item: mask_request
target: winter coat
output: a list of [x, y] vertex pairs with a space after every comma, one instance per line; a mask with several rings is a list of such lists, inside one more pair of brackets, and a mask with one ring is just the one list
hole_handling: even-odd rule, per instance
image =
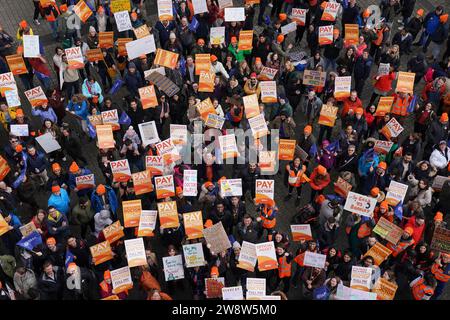
[[48, 200], [48, 206], [52, 206], [56, 208], [57, 210], [67, 216], [70, 210], [70, 199], [68, 195], [66, 190], [63, 188], [60, 189], [60, 193], [61, 194], [57, 195], [53, 193], [51, 194]]

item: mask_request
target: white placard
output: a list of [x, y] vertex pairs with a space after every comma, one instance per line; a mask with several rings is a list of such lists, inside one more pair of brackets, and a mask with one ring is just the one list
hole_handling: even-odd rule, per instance
[[198, 192], [197, 183], [197, 170], [184, 170], [183, 175], [183, 195], [186, 196], [197, 196]]
[[211, 44], [220, 44], [225, 42], [225, 27], [211, 27], [210, 32], [210, 40]]
[[192, 4], [194, 9], [194, 14], [199, 14], [201, 13], [208, 12], [206, 1], [207, 0], [192, 0]]
[[241, 177], [236, 179], [225, 179], [220, 181], [220, 192], [222, 197], [241, 196], [242, 196], [242, 181]]
[[29, 136], [29, 129], [28, 124], [12, 124], [10, 127], [10, 133], [13, 135], [21, 137], [25, 137]]
[[304, 261], [304, 265], [307, 266], [321, 268], [325, 268], [326, 256], [327, 255], [315, 253], [314, 252], [306, 251], [305, 254]]
[[281, 31], [283, 35], [286, 35], [297, 30], [297, 24], [296, 22], [292, 22], [288, 24], [281, 27]]
[[243, 300], [243, 293], [242, 286], [237, 286], [233, 287], [226, 287], [222, 288], [222, 294], [223, 300]]
[[5, 91], [5, 96], [8, 107], [16, 107], [21, 105], [20, 99], [17, 90], [7, 90], [9, 91]]
[[142, 140], [142, 143], [144, 147], [145, 147], [150, 144], [155, 144], [159, 142], [160, 140], [156, 127], [156, 125], [155, 121], [152, 121], [148, 122], [142, 123], [138, 125]]
[[224, 9], [225, 13], [225, 20], [226, 22], [237, 21], [245, 21], [245, 8], [243, 7], [238, 7], [234, 8], [226, 8]]
[[205, 265], [205, 261], [202, 243], [193, 243], [195, 244], [191, 244], [183, 245], [183, 251], [186, 263], [187, 268], [201, 266]]
[[128, 11], [122, 11], [114, 13], [114, 17], [115, 19], [118, 31], [121, 32], [132, 29], [132, 26], [130, 18], [129, 13]]
[[62, 149], [61, 148], [61, 147], [57, 140], [55, 139], [51, 133], [47, 133], [45, 134], [40, 136], [36, 138], [36, 140], [46, 153], [50, 153], [56, 150]]
[[40, 54], [39, 37], [38, 35], [23, 35], [23, 49], [24, 57], [27, 58], [34, 58], [39, 57]]
[[347, 196], [347, 198], [345, 203], [344, 210], [359, 214], [363, 216], [372, 217], [377, 201], [376, 199], [369, 197], [350, 191]]
[[154, 37], [153, 35], [149, 35], [142, 38], [126, 43], [126, 48], [129, 60], [131, 60], [139, 57], [139, 56], [148, 54], [156, 51], [156, 47]]
[[185, 278], [184, 277], [184, 270], [182, 258], [182, 255], [177, 255], [175, 256], [163, 257], [163, 265], [165, 277], [165, 280], [168, 281], [176, 280]]

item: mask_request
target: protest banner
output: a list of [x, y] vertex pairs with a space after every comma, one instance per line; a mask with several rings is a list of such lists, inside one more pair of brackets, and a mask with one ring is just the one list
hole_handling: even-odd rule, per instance
[[433, 181], [432, 188], [437, 191], [439, 191], [441, 190], [443, 186], [446, 181], [450, 181], [450, 177], [440, 176], [442, 175], [436, 175]]
[[142, 87], [138, 89], [140, 98], [141, 99], [142, 109], [154, 108], [159, 105], [158, 104], [158, 100], [156, 95], [155, 90], [153, 85], [148, 85], [150, 86]]
[[108, 124], [112, 126], [112, 130], [115, 131], [120, 130], [119, 118], [117, 109], [112, 109], [110, 110], [101, 112], [102, 120], [104, 125], [108, 125]]
[[109, 243], [113, 243], [118, 240], [124, 237], [123, 226], [122, 228], [121, 224], [119, 220], [104, 228], [102, 231], [105, 238]]
[[304, 70], [303, 77], [303, 83], [304, 85], [308, 85], [322, 87], [325, 85], [326, 77], [326, 72], [317, 71], [315, 70]]
[[269, 131], [268, 128], [264, 115], [265, 114], [260, 114], [252, 118], [248, 119], [249, 124], [254, 138], [257, 139], [267, 135]]
[[126, 44], [133, 41], [133, 38], [118, 38], [116, 43], [118, 52], [118, 56], [122, 56], [123, 57], [128, 55], [127, 51]]
[[38, 106], [42, 106], [44, 104], [48, 103], [48, 99], [45, 94], [41, 86], [39, 86], [24, 92], [25, 95], [33, 108]]
[[171, 138], [169, 138], [157, 144], [156, 145], [156, 150], [157, 148], [159, 155], [163, 156], [164, 165], [168, 165], [181, 159], [181, 157], [176, 147]]
[[275, 180], [271, 180], [257, 179], [255, 182], [255, 203], [258, 204], [264, 204], [273, 205], [274, 203]]
[[211, 65], [210, 54], [195, 54], [195, 75], [200, 75], [202, 71], [203, 72], [209, 73], [211, 68]]
[[391, 180], [385, 200], [393, 207], [400, 203], [404, 201], [408, 189], [408, 185], [407, 185]]
[[321, 108], [320, 114], [319, 116], [318, 123], [325, 126], [334, 127], [337, 117], [338, 107], [336, 107], [332, 105], [327, 104], [323, 104]]
[[226, 119], [216, 114], [209, 113], [208, 115], [207, 113], [207, 119], [205, 123], [205, 126], [211, 128], [222, 129], [223, 126]]
[[157, 195], [157, 199], [162, 199], [167, 197], [171, 197], [175, 196], [175, 191], [174, 184], [173, 175], [165, 175], [163, 176], [159, 176], [155, 177], [156, 191]]
[[381, 133], [388, 139], [392, 139], [390, 138], [395, 137], [399, 136], [404, 129], [398, 121], [394, 118], [393, 118], [381, 129]]
[[218, 254], [230, 248], [231, 244], [225, 231], [221, 221], [212, 226], [203, 230], [203, 235], [210, 250], [212, 254]]
[[403, 233], [403, 229], [392, 223], [383, 217], [381, 217], [378, 222], [376, 226], [374, 227], [373, 232], [377, 234], [382, 238], [390, 242], [395, 245], [397, 244], [401, 237]]
[[102, 263], [110, 260], [113, 259], [113, 254], [109, 243], [107, 240], [95, 245], [94, 245], [90, 247], [90, 251], [94, 265], [98, 265]]
[[275, 169], [275, 165], [277, 158], [277, 156], [276, 151], [260, 151], [259, 154], [259, 160], [258, 165], [260, 169], [262, 174], [266, 174], [273, 173]]
[[279, 139], [278, 150], [278, 159], [281, 160], [293, 160], [295, 151], [296, 144], [296, 140], [283, 139]]
[[102, 49], [97, 48], [95, 49], [93, 49], [87, 50], [86, 55], [89, 62], [95, 62], [104, 60], [103, 54], [101, 50]]
[[161, 228], [167, 229], [168, 228], [177, 228], [179, 225], [179, 220], [176, 201], [167, 201], [165, 202], [161, 202], [157, 204], [160, 224]]
[[374, 146], [374, 151], [379, 154], [385, 154], [385, 155], [389, 153], [394, 143], [390, 141], [380, 140], [376, 140]]
[[13, 75], [27, 74], [28, 70], [25, 64], [23, 57], [19, 54], [14, 54], [16, 55], [12, 55], [6, 56], [6, 60], [8, 64], [8, 66]]
[[220, 182], [220, 193], [222, 197], [241, 196], [242, 196], [242, 180], [243, 179], [240, 178], [236, 179], [222, 179]]
[[18, 90], [14, 76], [12, 72], [8, 72], [6, 73], [0, 74], [0, 92], [2, 97], [4, 97], [6, 91], [14, 90], [16, 91]]
[[46, 133], [36, 138], [35, 139], [46, 153], [48, 154], [54, 151], [62, 149], [61, 148], [61, 146], [53, 135], [49, 132]]
[[144, 171], [139, 172], [135, 173], [132, 173], [131, 178], [132, 178], [134, 190], [136, 195], [139, 195], [151, 192], [153, 191], [152, 178], [151, 180], [152, 176], [150, 170], [146, 170]]
[[413, 94], [414, 92], [414, 87], [415, 73], [407, 72], [403, 72], [399, 71], [398, 74], [397, 84], [395, 89], [397, 92], [401, 92]]
[[111, 0], [110, 7], [111, 11], [114, 13], [122, 11], [131, 11], [131, 4], [130, 0]]
[[[153, 72], [145, 79], [154, 84], [170, 98], [171, 97], [180, 91], [180, 88], [173, 82], [167, 77], [158, 72]], [[160, 67], [163, 68], [165, 67]]]
[[124, 225], [125, 228], [138, 227], [139, 225], [139, 220], [141, 215], [142, 209], [142, 203], [141, 199], [137, 199], [139, 200], [133, 200], [123, 201], [122, 204], [123, 213]]
[[244, 300], [242, 286], [236, 286], [232, 287], [223, 287], [222, 290], [222, 298], [224, 301], [227, 300]]
[[[98, 47], [101, 48], [106, 49], [113, 48], [114, 46], [114, 32], [110, 31], [106, 32], [99, 32], [98, 35]], [[131, 25], [131, 20], [130, 22], [130, 27]], [[125, 14], [128, 16], [128, 13]]]
[[3, 180], [8, 174], [11, 170], [11, 169], [6, 159], [0, 155], [0, 181], [4, 181]]
[[200, 211], [193, 211], [195, 212], [184, 213], [183, 216], [183, 220], [185, 232], [188, 239], [195, 239], [203, 237], [203, 225], [202, 212]]
[[220, 136], [219, 135], [219, 139], [220, 151], [222, 155], [222, 159], [233, 158], [237, 157], [238, 153], [235, 136], [234, 134], [229, 134]]
[[113, 176], [113, 181], [116, 182], [127, 182], [131, 177], [131, 172], [129, 164], [128, 159], [120, 159], [122, 160], [112, 161], [109, 162]]
[[329, 26], [319, 26], [319, 32], [318, 41], [320, 46], [331, 44], [333, 43], [333, 26], [331, 25]]
[[111, 275], [111, 279], [113, 290], [112, 288], [112, 293], [117, 294], [133, 288], [133, 284], [131, 276], [130, 270], [131, 269], [127, 266], [117, 269], [113, 270], [112, 269], [110, 273]]
[[127, 55], [130, 60], [135, 59], [141, 56], [142, 55], [146, 55], [148, 54], [156, 51], [156, 47], [154, 37], [153, 35], [149, 35], [144, 37], [143, 37], [133, 41], [127, 42], [126, 43], [123, 39], [125, 46]]
[[23, 43], [22, 41], [23, 49], [23, 54], [25, 58], [38, 58], [40, 54], [40, 50], [39, 37], [38, 35], [25, 35], [24, 33], [23, 38]]
[[335, 193], [344, 198], [345, 198], [348, 196], [348, 192], [350, 192], [352, 188], [352, 185], [339, 176], [336, 182], [334, 182], [334, 189]]
[[258, 78], [259, 81], [270, 81], [274, 80], [276, 75], [278, 72], [278, 70], [264, 66], [263, 66], [257, 78]]
[[388, 75], [390, 71], [390, 64], [388, 63], [380, 63], [378, 68], [377, 75], [378, 76]]
[[225, 27], [211, 27], [210, 30], [210, 40], [211, 44], [215, 45], [219, 45], [225, 42]]
[[275, 269], [279, 268], [278, 267], [278, 263], [275, 250], [274, 242], [270, 241], [269, 242], [259, 243], [255, 245], [256, 249], [257, 258], [258, 264], [258, 270], [261, 271], [265, 271]]
[[450, 230], [440, 227], [436, 227], [434, 231], [434, 232], [430, 248], [447, 254], [450, 254]]
[[150, 36], [150, 32], [147, 25], [145, 24], [142, 25], [138, 27], [133, 29], [133, 31], [136, 37], [136, 39], [141, 39]]
[[184, 170], [183, 175], [183, 195], [186, 196], [197, 196], [198, 192], [197, 181], [197, 170]]
[[237, 267], [251, 272], [254, 272], [256, 262], [257, 262], [256, 246], [254, 243], [246, 242], [248, 241], [243, 241], [239, 255]]
[[10, 127], [10, 134], [15, 136], [22, 137], [28, 137], [29, 135], [29, 125], [27, 124], [11, 124]]
[[22, 237], [26, 237], [30, 235], [32, 232], [36, 230], [36, 227], [32, 221], [19, 227], [20, 232], [22, 236]]
[[84, 60], [82, 52], [80, 47], [71, 47], [73, 48], [68, 48], [64, 50], [66, 54], [68, 66], [68, 69], [83, 69], [84, 67]]
[[224, 18], [225, 22], [229, 22], [234, 21], [238, 22], [241, 21], [245, 21], [245, 8], [243, 7], [235, 7], [231, 8], [227, 7], [228, 8], [224, 8]]
[[286, 36], [287, 35], [292, 32], [295, 32], [297, 29], [297, 24], [294, 20], [293, 22], [287, 24], [283, 26], [281, 26], [281, 33]]
[[308, 10], [309, 9], [297, 8], [292, 8], [291, 19], [296, 22], [299, 26], [305, 26], [306, 22], [306, 14]]
[[125, 245], [125, 249], [129, 268], [143, 265], [147, 265], [147, 262], [144, 245], [143, 238], [134, 238], [136, 239], [132, 239], [126, 240], [124, 241]]
[[353, 213], [359, 214], [363, 216], [372, 217], [377, 201], [376, 199], [369, 197], [350, 191], [347, 196], [346, 203], [345, 201], [344, 209]]
[[321, 18], [322, 21], [330, 21], [332, 22], [336, 21], [336, 17], [339, 10], [341, 6], [339, 3], [335, 2], [326, 2], [326, 5]]
[[391, 109], [394, 99], [394, 97], [390, 96], [386, 97], [380, 97], [376, 111], [375, 116], [383, 116], [388, 113], [390, 113]]
[[257, 298], [264, 297], [266, 294], [266, 279], [264, 278], [247, 278], [246, 281], [246, 299], [248, 300], [252, 300]]
[[112, 126], [110, 125], [96, 125], [95, 129], [96, 131], [98, 143], [98, 148], [103, 149], [115, 148], [115, 141], [113, 135]]
[[173, 20], [174, 18], [173, 13], [173, 9], [172, 0], [157, 0], [158, 16], [158, 17], [160, 21], [167, 20]]
[[175, 69], [178, 60], [179, 54], [169, 51], [158, 48], [156, 51], [156, 56], [154, 62], [154, 64], [161, 66], [164, 66], [171, 69]]
[[309, 241], [313, 239], [312, 236], [311, 228], [310, 224], [300, 224], [296, 225], [290, 225], [291, 233], [292, 233], [293, 241]]
[[257, 94], [250, 94], [252, 95], [243, 96], [243, 101], [245, 113], [247, 119], [250, 119], [260, 114], [258, 98]]
[[73, 10], [83, 23], [87, 23], [86, 22], [88, 19], [93, 13], [92, 11], [86, 3], [82, 0], [80, 0], [73, 8]]
[[10, 227], [13, 229], [4, 219], [2, 215], [0, 215], [0, 236], [1, 236], [7, 232], [10, 231]]
[[393, 251], [389, 249], [385, 246], [379, 242], [376, 242], [366, 253], [363, 257], [370, 256], [374, 259], [374, 264], [378, 266], [384, 262], [392, 252]]
[[397, 284], [394, 283], [384, 278], [380, 277], [375, 284], [372, 290], [372, 292], [376, 293], [377, 295], [377, 300], [393, 300], [395, 296], [396, 292], [398, 288]]
[[145, 147], [150, 144], [154, 144], [160, 141], [159, 136], [157, 130], [155, 121], [151, 121], [149, 122], [141, 123], [138, 125], [140, 134], [141, 134], [142, 142], [143, 146]]
[[238, 49], [241, 50], [250, 50], [252, 49], [253, 37], [253, 30], [242, 30], [239, 32], [239, 36]]
[[207, 121], [208, 114], [216, 114], [216, 112], [213, 104], [212, 103], [211, 99], [208, 96], [208, 98], [202, 101], [198, 104], [197, 103], [196, 108], [201, 117], [203, 121]]
[[163, 175], [164, 166], [163, 157], [161, 156], [146, 156], [146, 169], [150, 171], [151, 175], [154, 176]]
[[143, 210], [142, 209], [141, 214], [139, 221], [138, 232], [138, 237], [150, 237], [154, 236], [153, 230], [155, 229], [157, 217], [157, 210]]
[[217, 298], [221, 298], [222, 296], [222, 288], [225, 287], [225, 282], [224, 277], [219, 277], [217, 278], [206, 278], [205, 280], [206, 294], [206, 298], [211, 299]]
[[189, 268], [200, 266], [204, 266], [206, 261], [205, 260], [203, 250], [202, 243], [193, 243], [195, 244], [191, 244], [183, 245], [183, 251], [186, 264], [186, 267]]
[[177, 256], [173, 256], [163, 257], [163, 268], [165, 277], [165, 281], [171, 281], [180, 279], [184, 279], [184, 270], [182, 258], [182, 255], [175, 255]]
[[327, 255], [312, 252], [308, 251], [305, 252], [304, 261], [304, 266], [307, 266], [319, 268], [325, 268], [326, 256]]
[[[133, 28], [131, 23], [130, 16], [128, 11], [122, 11], [114, 13], [114, 16], [116, 23], [117, 28], [119, 32], [127, 31], [128, 30], [132, 30]], [[102, 48], [102, 46], [99, 47]]]
[[350, 96], [351, 86], [351, 76], [344, 76], [342, 77], [336, 77], [335, 80], [335, 86], [334, 97], [337, 98], [343, 98], [348, 97]]
[[259, 84], [261, 91], [261, 101], [264, 103], [273, 103], [277, 102], [278, 98], [277, 97], [277, 92], [276, 81], [261, 81]]
[[95, 187], [95, 179], [94, 174], [87, 174], [89, 175], [76, 176], [76, 188], [79, 190], [87, 189], [91, 189]]
[[345, 46], [357, 45], [359, 42], [359, 25], [357, 24], [346, 24], [344, 25], [345, 31]]
[[201, 92], [213, 92], [214, 90], [215, 72], [201, 72], [199, 78], [199, 87], [198, 91]]
[[369, 268], [357, 266], [352, 266], [351, 277], [350, 288], [365, 291], [370, 291], [371, 287], [372, 272], [372, 268]]

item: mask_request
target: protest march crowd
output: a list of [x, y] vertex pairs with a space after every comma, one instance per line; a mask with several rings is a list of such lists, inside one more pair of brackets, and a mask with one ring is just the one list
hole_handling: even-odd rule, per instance
[[[181, 294], [185, 299], [248, 300], [435, 300], [445, 298], [450, 272], [450, 232], [446, 227], [450, 214], [450, 155], [449, 142], [450, 78], [449, 7], [422, 8], [420, 0], [380, 0], [366, 7], [354, 0], [217, 0], [20, 0], [35, 10], [33, 17], [25, 15], [13, 31], [0, 26], [0, 119], [5, 140], [0, 150], [0, 300], [173, 300]], [[36, 29], [47, 23], [57, 49], [48, 51]], [[245, 129], [246, 139], [238, 138]]]

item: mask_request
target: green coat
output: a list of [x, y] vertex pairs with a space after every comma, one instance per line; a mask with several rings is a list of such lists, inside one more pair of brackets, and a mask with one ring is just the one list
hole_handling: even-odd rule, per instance
[[251, 54], [251, 50], [238, 50], [236, 46], [236, 48], [232, 46], [231, 42], [228, 47], [228, 51], [232, 53], [238, 63], [244, 60], [245, 59], [245, 55], [247, 55]]

